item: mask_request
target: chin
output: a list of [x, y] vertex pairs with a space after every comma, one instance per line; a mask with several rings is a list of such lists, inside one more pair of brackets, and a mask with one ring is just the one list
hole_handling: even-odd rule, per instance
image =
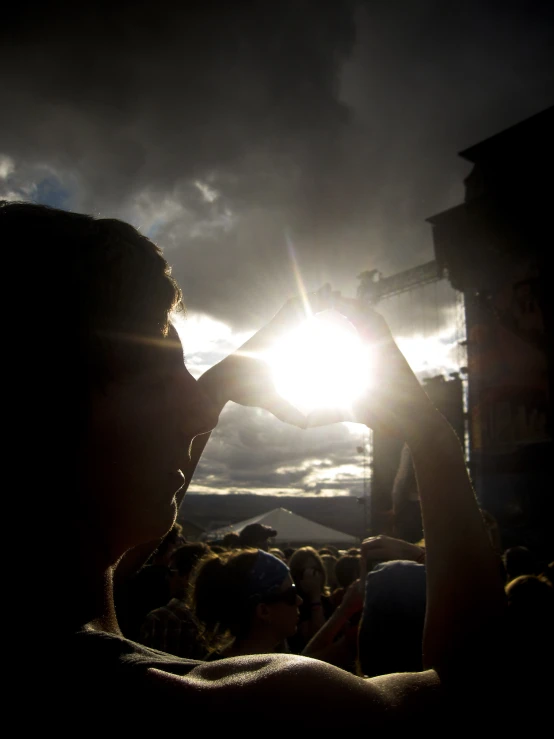
[[149, 510], [149, 515], [137, 523], [135, 530], [135, 537], [137, 540], [133, 546], [162, 539], [168, 533], [175, 523], [177, 516], [177, 505], [174, 497], [170, 503], [163, 507], [159, 506], [154, 510]]

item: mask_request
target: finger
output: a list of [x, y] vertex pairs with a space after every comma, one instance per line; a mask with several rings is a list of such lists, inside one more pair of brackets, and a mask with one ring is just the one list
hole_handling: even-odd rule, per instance
[[333, 408], [331, 409], [320, 409], [310, 412], [307, 417], [307, 424], [309, 428], [333, 424], [339, 422], [346, 421], [355, 422], [356, 419], [350, 410], [341, 408]]
[[305, 430], [308, 426], [307, 417], [290, 403], [276, 393], [265, 400], [262, 407], [272, 413], [275, 417], [284, 422], [298, 427]]
[[338, 293], [333, 296], [333, 307], [350, 321], [357, 329], [363, 337], [374, 341], [380, 338], [385, 338], [390, 339], [391, 335], [388, 325], [382, 315], [376, 311], [369, 304], [359, 300], [345, 297]]
[[377, 547], [369, 551], [364, 553], [364, 556], [366, 560], [376, 561], [381, 560], [389, 560], [389, 553], [385, 550]]
[[330, 284], [327, 283], [314, 292], [308, 295], [308, 300], [313, 314], [318, 313], [332, 308], [334, 303], [333, 292]]

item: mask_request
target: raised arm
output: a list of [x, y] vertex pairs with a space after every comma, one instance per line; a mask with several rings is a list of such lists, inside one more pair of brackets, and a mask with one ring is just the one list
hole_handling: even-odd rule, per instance
[[499, 632], [503, 624], [505, 601], [498, 560], [492, 548], [468, 476], [460, 443], [450, 425], [434, 407], [396, 345], [384, 320], [368, 307], [354, 301], [344, 301], [340, 307], [358, 329], [361, 336], [370, 343], [373, 357], [371, 391], [355, 410], [355, 419], [371, 427], [396, 436], [407, 442], [411, 452], [420, 496], [424, 527], [428, 596], [423, 648], [425, 665], [436, 669], [443, 679], [475, 669], [494, 668]]

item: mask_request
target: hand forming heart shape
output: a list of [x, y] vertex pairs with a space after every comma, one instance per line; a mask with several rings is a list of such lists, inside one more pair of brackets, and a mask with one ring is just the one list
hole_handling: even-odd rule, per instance
[[[326, 285], [321, 290], [307, 296], [304, 302], [299, 298], [289, 300], [273, 319], [238, 350], [206, 373], [216, 380], [211, 387], [216, 387], [223, 404], [228, 400], [247, 406], [254, 406], [266, 409], [283, 421], [303, 428], [344, 421], [354, 421], [405, 439], [414, 431], [421, 416], [435, 410], [395, 343], [384, 319], [369, 306], [359, 301], [345, 298]], [[271, 369], [266, 359], [271, 348], [306, 318], [306, 301], [314, 314], [331, 309], [337, 310], [353, 324], [363, 342], [371, 345], [372, 359], [372, 375], [371, 390], [352, 404], [350, 408], [344, 407], [315, 410], [305, 415], [277, 392]]]

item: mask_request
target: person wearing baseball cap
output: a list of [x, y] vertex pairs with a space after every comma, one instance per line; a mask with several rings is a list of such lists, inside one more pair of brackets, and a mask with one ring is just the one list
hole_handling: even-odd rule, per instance
[[240, 546], [243, 548], [253, 548], [265, 551], [269, 551], [269, 545], [268, 540], [276, 536], [277, 535], [277, 531], [271, 527], [260, 523], [254, 523], [246, 526], [240, 533]]

